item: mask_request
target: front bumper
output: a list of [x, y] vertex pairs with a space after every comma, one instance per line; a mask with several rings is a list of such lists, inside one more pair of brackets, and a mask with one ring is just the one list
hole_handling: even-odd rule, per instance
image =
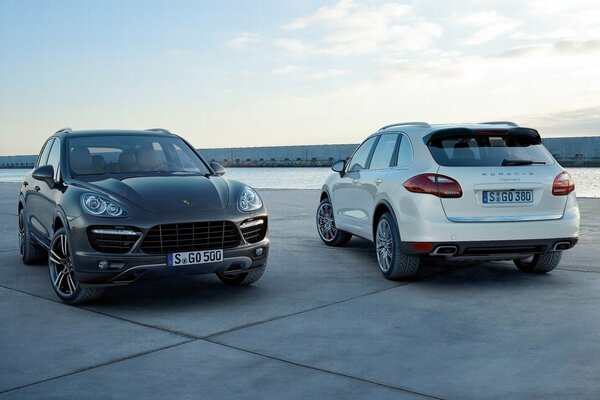
[[[250, 244], [245, 238], [240, 226], [244, 221], [261, 218], [268, 224], [268, 219], [265, 209], [250, 213], [233, 213], [229, 210], [208, 211], [172, 214], [146, 213], [141, 212], [122, 220], [102, 218], [85, 215], [69, 219], [70, 243], [75, 274], [78, 281], [83, 286], [102, 286], [125, 285], [143, 277], [150, 277], [160, 275], [190, 275], [220, 272], [233, 275], [266, 265], [269, 251], [268, 227], [263, 240]], [[212, 221], [230, 221], [235, 225], [241, 239], [237, 247], [223, 248], [223, 261], [191, 265], [173, 267], [167, 266], [167, 254], [152, 254], [144, 253], [141, 248], [144, 239], [153, 226], [178, 223], [188, 223], [193, 221], [207, 222]], [[92, 226], [109, 226], [113, 228], [121, 227], [125, 229], [134, 228], [142, 234], [128, 252], [121, 254], [98, 251], [92, 247], [88, 238], [88, 228]], [[110, 262], [110, 268], [100, 269], [99, 262], [104, 260]], [[262, 247], [262, 254], [258, 255], [254, 252]]]
[[[231, 249], [224, 249], [224, 261], [209, 263], [180, 266], [167, 266], [167, 255], [121, 254], [109, 254], [94, 252], [76, 252], [73, 256], [77, 280], [84, 286], [112, 286], [129, 284], [141, 278], [171, 275], [194, 275], [220, 272], [233, 275], [246, 272], [267, 264], [269, 240], [266, 238], [260, 242]], [[120, 266], [120, 268], [115, 268], [100, 270], [97, 263], [102, 260], [109, 261], [112, 266]], [[263, 249], [261, 256], [256, 256], [254, 251], [259, 248]]]

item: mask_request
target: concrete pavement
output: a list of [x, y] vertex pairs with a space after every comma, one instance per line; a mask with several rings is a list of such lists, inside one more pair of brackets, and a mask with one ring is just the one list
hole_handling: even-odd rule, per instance
[[509, 262], [487, 262], [480, 265], [437, 262], [425, 270], [417, 281], [407, 283], [386, 281], [379, 273], [371, 244], [355, 238], [344, 248], [328, 248], [316, 236], [314, 221], [318, 190], [261, 190], [261, 194], [269, 208], [272, 245], [267, 273], [256, 285], [246, 288], [226, 288], [213, 275], [145, 282], [110, 290], [98, 303], [76, 308], [58, 302], [49, 283], [46, 265], [28, 266], [21, 264], [17, 248], [16, 225], [17, 184], [0, 184], [0, 398], [47, 399], [111, 398], [300, 399], [478, 399], [485, 398], [596, 399], [600, 397], [600, 265], [596, 262], [600, 232], [600, 200], [580, 199], [582, 226], [580, 244], [564, 254], [560, 268], [547, 275], [535, 276], [521, 273]]

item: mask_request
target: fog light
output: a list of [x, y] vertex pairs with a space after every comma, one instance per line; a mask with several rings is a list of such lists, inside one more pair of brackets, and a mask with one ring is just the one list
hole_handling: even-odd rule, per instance
[[264, 249], [262, 247], [258, 247], [260, 248], [257, 248], [254, 252], [256, 256], [262, 256], [264, 252]]
[[98, 267], [102, 270], [104, 270], [110, 268], [111, 264], [111, 262], [107, 260], [102, 260], [98, 262]]

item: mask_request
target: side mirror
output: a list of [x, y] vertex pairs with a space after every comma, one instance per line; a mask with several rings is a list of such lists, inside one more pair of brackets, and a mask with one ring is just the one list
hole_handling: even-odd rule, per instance
[[346, 161], [344, 160], [339, 160], [332, 165], [331, 169], [336, 172], [338, 172], [342, 177], [345, 168], [346, 166]]
[[33, 178], [44, 182], [51, 188], [55, 187], [56, 182], [54, 180], [54, 169], [52, 165], [47, 165], [36, 168], [32, 173]]
[[225, 168], [220, 164], [216, 162], [210, 162], [210, 165], [211, 167], [214, 171], [217, 176], [223, 176], [226, 172]]

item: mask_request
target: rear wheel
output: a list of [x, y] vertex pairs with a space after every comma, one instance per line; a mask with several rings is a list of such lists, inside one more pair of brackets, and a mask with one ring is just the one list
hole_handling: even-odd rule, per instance
[[352, 236], [350, 233], [337, 229], [334, 218], [333, 209], [329, 198], [325, 198], [320, 203], [316, 215], [317, 230], [322, 241], [328, 245], [333, 246], [342, 246], [348, 243]]
[[49, 273], [51, 282], [56, 293], [61, 300], [68, 304], [75, 304], [92, 301], [98, 299], [104, 291], [104, 288], [85, 288], [80, 285], [75, 276], [71, 254], [71, 248], [67, 230], [61, 227], [55, 234], [51, 243], [50, 250], [48, 257]]
[[262, 276], [266, 268], [266, 265], [263, 266], [246, 273], [242, 273], [235, 275], [228, 275], [218, 272], [216, 274], [217, 276], [224, 284], [232, 286], [246, 286], [254, 283], [258, 281]]
[[530, 273], [546, 273], [551, 271], [559, 265], [562, 257], [562, 251], [553, 251], [545, 253], [538, 254], [525, 258], [512, 260], [519, 270]]
[[38, 263], [44, 259], [45, 251], [33, 242], [29, 229], [26, 218], [25, 210], [23, 208], [19, 210], [18, 223], [19, 251], [23, 262], [28, 265]]
[[407, 255], [401, 252], [400, 247], [400, 237], [396, 222], [390, 213], [386, 212], [381, 217], [377, 226], [375, 238], [376, 253], [380, 269], [384, 276], [391, 280], [397, 280], [410, 278], [414, 277], [417, 273], [421, 263], [421, 258]]

